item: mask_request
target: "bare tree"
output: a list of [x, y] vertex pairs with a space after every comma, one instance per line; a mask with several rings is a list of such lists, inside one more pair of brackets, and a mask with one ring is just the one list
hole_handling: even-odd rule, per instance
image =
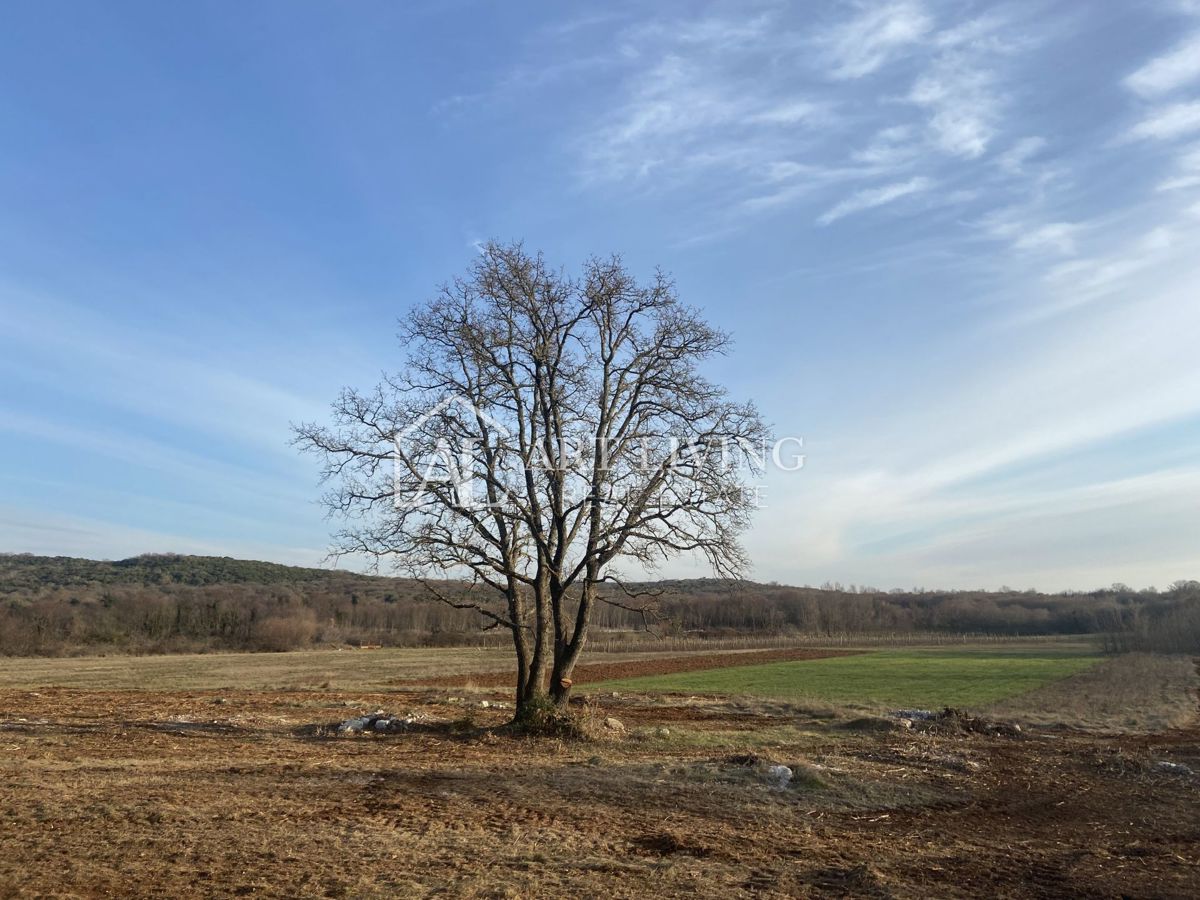
[[752, 404], [736, 403], [698, 371], [704, 360], [727, 350], [730, 339], [677, 299], [672, 283], [661, 274], [640, 285], [616, 258], [589, 260], [578, 278], [569, 277], [517, 245], [487, 245], [467, 276], [453, 282], [402, 321], [400, 338], [408, 353], [407, 366], [366, 394], [345, 389], [333, 406], [333, 425], [304, 424], [296, 428], [298, 445], [323, 457], [327, 507], [347, 523], [335, 538], [334, 554], [362, 554], [426, 581], [429, 591], [449, 605], [478, 612], [489, 626], [510, 630], [517, 654], [517, 717], [546, 695], [565, 705], [596, 603], [611, 603], [652, 616], [653, 598], [625, 587], [616, 568], [623, 562], [647, 572], [679, 553], [699, 555], [720, 575], [738, 578], [749, 564], [738, 540], [755, 505], [746, 474], [763, 465], [769, 432]]

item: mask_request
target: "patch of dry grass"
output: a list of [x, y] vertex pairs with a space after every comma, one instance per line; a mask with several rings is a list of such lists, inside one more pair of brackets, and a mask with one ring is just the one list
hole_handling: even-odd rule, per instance
[[[628, 732], [600, 742], [515, 736], [502, 728], [507, 711], [448, 701], [443, 692], [115, 691], [44, 688], [0, 693], [0, 896], [529, 897], [560, 896], [648, 897], [864, 896], [871, 892], [898, 897], [1053, 894], [1195, 896], [1194, 817], [1200, 782], [1157, 770], [1163, 756], [1200, 769], [1195, 730], [1154, 738], [1071, 733], [1006, 740], [980, 735], [847, 730], [801, 705], [723, 699], [672, 704], [619, 696], [605, 709], [584, 710], [594, 718], [612, 714], [627, 724]], [[316, 727], [376, 708], [415, 713], [433, 725], [403, 734], [352, 738], [322, 737]], [[785, 789], [768, 779], [771, 764], [788, 765], [795, 776]], [[447, 725], [466, 714], [472, 726], [456, 734]], [[1089, 754], [1121, 765], [1080, 765]]]
[[118, 690], [218, 690], [232, 688], [259, 690], [304, 690], [383, 691], [398, 680], [418, 678], [433, 673], [452, 675], [503, 669], [512, 663], [511, 651], [469, 648], [437, 648], [429, 649], [329, 650], [270, 653], [201, 654], [133, 657], [22, 658], [5, 660], [0, 669], [0, 688], [33, 688], [53, 686]]
[[[449, 647], [445, 648], [389, 648], [373, 650], [310, 650], [274, 653], [233, 653], [4, 659], [0, 667], [0, 688], [24, 689], [45, 687], [98, 688], [109, 690], [304, 690], [377, 691], [414, 685], [422, 680], [475, 675], [482, 676], [514, 669], [514, 655], [510, 649]], [[589, 654], [584, 663], [618, 664], [681, 656], [680, 650], [663, 649], [659, 651], [641, 650], [634, 652]], [[508, 680], [493, 685], [486, 676], [475, 682], [466, 676], [453, 692], [492, 691], [510, 686]]]
[[1194, 663], [1188, 656], [1130, 653], [1108, 659], [1092, 668], [993, 705], [983, 710], [986, 715], [1013, 719], [1038, 726], [1061, 725], [1095, 731], [1155, 731], [1184, 725], [1195, 719], [1197, 692], [1200, 683]]

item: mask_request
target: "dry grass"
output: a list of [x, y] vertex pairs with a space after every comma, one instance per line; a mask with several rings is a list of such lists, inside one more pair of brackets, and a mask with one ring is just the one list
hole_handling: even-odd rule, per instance
[[[296, 651], [280, 653], [231, 653], [129, 656], [5, 659], [0, 666], [0, 688], [22, 688], [52, 686], [130, 690], [228, 689], [301, 690], [324, 688], [355, 691], [381, 690], [430, 678], [441, 678], [505, 672], [515, 664], [510, 649], [460, 648]], [[679, 651], [639, 652], [602, 654], [604, 662], [635, 661], [681, 655]]]
[[1133, 653], [1107, 659], [1092, 668], [988, 707], [986, 713], [1042, 726], [1060, 725], [1098, 731], [1156, 731], [1185, 725], [1195, 717], [1197, 691], [1200, 685], [1196, 667], [1188, 656]]
[[[1200, 866], [1195, 861], [1200, 779], [1163, 772], [1164, 759], [1200, 769], [1200, 732], [1194, 725], [1196, 676], [1187, 659], [1123, 656], [993, 706], [1006, 717], [1116, 731], [1175, 726], [1154, 734], [1026, 731], [1015, 737], [909, 731], [832, 704], [759, 698], [652, 697], [596, 692], [584, 716], [603, 741], [516, 737], [499, 728], [511, 713], [462, 699], [462, 689], [395, 690], [398, 683], [435, 673], [491, 672], [508, 662], [501, 651], [443, 649], [10, 661], [0, 680], [0, 896], [539, 897], [965, 896], [1200, 895]], [[417, 715], [423, 724], [406, 735], [330, 738], [332, 723], [379, 708]], [[780, 789], [764, 778], [773, 763], [792, 767], [794, 781]], [[605, 728], [608, 715], [621, 719], [623, 730]]]
[[[1200, 767], [1200, 733], [1193, 730], [1146, 737], [1028, 734], [1021, 739], [883, 731], [846, 731], [822, 709], [732, 699], [668, 704], [623, 696], [603, 701], [628, 728], [627, 737], [602, 742], [517, 738], [492, 730], [507, 714], [475, 706], [473, 728], [450, 730], [465, 706], [428, 692], [81, 690], [0, 690], [0, 896], [517, 897], [566, 896], [644, 897], [873, 896], [1115, 895], [1196, 896], [1200, 883], [1194, 852], [1200, 781], [1159, 773], [1155, 761], [1165, 758]], [[420, 714], [435, 725], [410, 734], [373, 738], [322, 738], [318, 727], [377, 707]], [[761, 775], [773, 763], [789, 765], [797, 776], [786, 789], [774, 789]]]
[[187, 654], [164, 656], [126, 657], [26, 658], [5, 660], [0, 669], [0, 687], [15, 688], [54, 686], [123, 690], [300, 689], [328, 688], [355, 691], [383, 690], [398, 680], [414, 678], [434, 672], [457, 674], [495, 670], [512, 664], [512, 653], [502, 650], [466, 648], [430, 649], [333, 650], [272, 653]]
[[[32, 688], [50, 686], [136, 690], [236, 689], [287, 690], [329, 689], [355, 691], [382, 690], [427, 680], [502, 674], [515, 665], [510, 649], [454, 648], [352, 650], [320, 650], [273, 653], [232, 653], [52, 658], [9, 658], [0, 663], [0, 688]], [[584, 662], [610, 664], [707, 655], [701, 651], [659, 650], [644, 649], [633, 652], [592, 653]], [[495, 678], [484, 678], [476, 685], [467, 677], [461, 682], [468, 690], [486, 687], [489, 692], [496, 689]], [[750, 649], [725, 652], [750, 653]]]

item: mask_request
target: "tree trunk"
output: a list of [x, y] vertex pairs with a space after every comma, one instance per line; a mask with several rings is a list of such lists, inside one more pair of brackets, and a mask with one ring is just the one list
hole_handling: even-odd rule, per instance
[[584, 582], [580, 598], [580, 602], [570, 640], [556, 646], [553, 672], [551, 677], [550, 694], [556, 705], [563, 709], [568, 704], [573, 684], [573, 671], [586, 643], [591, 613], [595, 595], [594, 580], [590, 579]]

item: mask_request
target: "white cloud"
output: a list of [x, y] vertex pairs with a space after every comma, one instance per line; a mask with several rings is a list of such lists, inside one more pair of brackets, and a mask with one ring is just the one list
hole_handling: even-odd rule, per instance
[[[833, 8], [843, 15], [815, 32], [807, 18], [778, 3], [753, 16], [728, 12], [691, 21], [661, 18], [622, 30], [616, 37], [626, 53], [602, 88], [611, 91], [598, 114], [588, 115], [571, 140], [581, 181], [588, 186], [632, 183], [660, 191], [691, 190], [690, 234], [729, 234], [729, 210], [748, 215], [808, 203], [828, 184], [894, 182], [892, 188], [866, 190], [817, 219], [824, 224], [858, 210], [858, 203], [880, 204], [895, 199], [890, 191], [915, 192], [935, 179], [942, 154], [969, 161], [983, 157], [1002, 130], [1011, 95], [1004, 60], [1029, 44], [1011, 16], [992, 13], [935, 21], [932, 5], [915, 0], [857, 2]], [[1042, 147], [1040, 138], [1028, 138], [1010, 150], [1005, 164], [1015, 171]], [[875, 82], [852, 83], [903, 59], [903, 73], [881, 92]], [[960, 184], [943, 199], [983, 196], [978, 184]], [[814, 84], [811, 59], [814, 50], [828, 84]]]
[[1154, 110], [1130, 130], [1128, 137], [1133, 140], [1150, 139], [1166, 140], [1185, 135], [1200, 129], [1200, 101], [1193, 101], [1174, 104]]
[[853, 153], [852, 157], [856, 162], [886, 168], [895, 168], [910, 162], [921, 153], [921, 147], [914, 139], [914, 128], [909, 125], [897, 125], [884, 128], [877, 132], [868, 146]]
[[1048, 273], [1047, 280], [1058, 286], [1065, 295], [1059, 302], [1042, 307], [1040, 313], [1056, 312], [1073, 308], [1119, 288], [1127, 283], [1129, 278], [1167, 260], [1177, 245], [1179, 237], [1175, 228], [1165, 225], [1158, 225], [1139, 238], [1127, 241], [1121, 248], [1108, 255], [1100, 255], [1071, 261], [1057, 266]]
[[987, 234], [997, 239], [1007, 241], [1014, 250], [1029, 252], [1053, 252], [1064, 255], [1075, 254], [1077, 240], [1086, 227], [1082, 224], [1062, 221], [1046, 222], [1035, 205], [999, 210], [984, 217], [980, 224]]
[[670, 27], [671, 33], [682, 43], [703, 45], [708, 48], [724, 51], [759, 41], [766, 36], [774, 25], [772, 16], [768, 14], [761, 14], [750, 19], [711, 17]]
[[1069, 254], [1075, 251], [1076, 237], [1081, 227], [1076, 223], [1055, 222], [1038, 227], [1016, 236], [1013, 245], [1017, 250], [1053, 250], [1063, 254]]
[[903, 0], [899, 2], [883, 3], [866, 9], [854, 18], [826, 31], [817, 39], [830, 77], [836, 79], [855, 79], [874, 73], [900, 53], [918, 43], [932, 30], [934, 23], [932, 18], [920, 3]]
[[1191, 35], [1170, 51], [1152, 60], [1127, 77], [1124, 82], [1129, 89], [1140, 95], [1150, 97], [1170, 92], [1186, 85], [1200, 77], [1200, 32]]
[[1176, 174], [1159, 184], [1158, 191], [1169, 191], [1185, 189], [1200, 186], [1200, 145], [1194, 145], [1177, 156], [1175, 163]]
[[[1149, 268], [1120, 303], [1083, 307], [1078, 314], [1021, 331], [1018, 354], [1007, 341], [964, 349], [958, 378], [928, 380], [953, 360], [941, 358], [907, 376], [923, 387], [906, 403], [903, 384], [850, 410], [836, 448], [808, 447], [811, 465], [801, 478], [774, 477], [751, 546], [769, 576], [785, 581], [834, 579], [885, 584], [997, 585], [1030, 575], [1040, 587], [1083, 587], [1114, 580], [1163, 583], [1200, 564], [1200, 558], [1181, 536], [1200, 528], [1200, 468], [1164, 444], [1134, 460], [1111, 450], [1118, 439], [1200, 417], [1200, 361], [1191, 344], [1200, 324], [1200, 308], [1194, 302], [1195, 244], [1151, 234], [1139, 244], [1157, 246], [1162, 264]], [[1013, 286], [1047, 304], [1069, 304], [1080, 287], [1075, 277], [1042, 284]], [[1097, 553], [1095, 538], [1103, 533], [1108, 551]], [[894, 437], [881, 452], [878, 434]]]
[[811, 195], [819, 189], [828, 185], [858, 180], [870, 172], [854, 167], [831, 168], [788, 161], [770, 164], [764, 171], [763, 178], [770, 183], [770, 189], [765, 193], [759, 193], [742, 201], [737, 208], [748, 212], [759, 212], [785, 206]]
[[1046, 140], [1039, 136], [1029, 136], [1021, 139], [1007, 151], [999, 156], [996, 161], [1001, 168], [1012, 174], [1019, 174], [1023, 172], [1026, 164], [1046, 147]]
[[812, 118], [821, 112], [820, 105], [807, 101], [790, 101], [762, 110], [751, 115], [748, 120], [753, 123], [785, 125], [796, 124]]
[[916, 81], [909, 95], [910, 102], [930, 111], [929, 128], [935, 144], [947, 154], [972, 159], [981, 156], [996, 133], [1000, 102], [991, 73], [964, 56], [952, 55], [941, 59]]
[[[203, 352], [185, 331], [170, 333], [118, 327], [82, 304], [62, 302], [46, 296], [29, 297], [0, 284], [0, 311], [7, 327], [0, 337], [0, 350], [5, 344], [17, 348], [21, 355], [0, 352], [0, 371], [20, 366], [23, 376], [82, 398], [202, 432], [252, 448], [264, 459], [269, 455], [295, 459], [294, 451], [286, 444], [289, 422], [310, 419], [324, 412], [324, 404], [297, 393], [287, 382], [295, 382], [292, 349], [282, 351], [274, 369], [261, 359], [247, 359], [234, 366], [215, 342], [209, 353]], [[62, 373], [86, 371], [87, 378], [68, 378]], [[38, 365], [27, 364], [31, 355]]]
[[933, 184], [932, 180], [921, 175], [903, 182], [899, 182], [875, 188], [861, 190], [835, 205], [819, 217], [817, 221], [822, 225], [828, 225], [848, 215], [889, 204], [901, 198], [928, 190]]
[[1200, 173], [1193, 173], [1189, 174], [1181, 175], [1166, 180], [1159, 185], [1159, 190], [1175, 190], [1188, 189], [1196, 187], [1200, 187]]
[[578, 143], [583, 158], [585, 176], [590, 180], [611, 181], [663, 173], [668, 181], [682, 181], [705, 170], [720, 169], [751, 176], [786, 158], [803, 143], [805, 135], [827, 122], [827, 107], [802, 95], [796, 87], [785, 80], [771, 81], [741, 76], [730, 58], [737, 55], [721, 52], [712, 46], [692, 46], [685, 50], [677, 46], [649, 68], [636, 71], [627, 81], [624, 99], [612, 106], [608, 115], [582, 135]]

